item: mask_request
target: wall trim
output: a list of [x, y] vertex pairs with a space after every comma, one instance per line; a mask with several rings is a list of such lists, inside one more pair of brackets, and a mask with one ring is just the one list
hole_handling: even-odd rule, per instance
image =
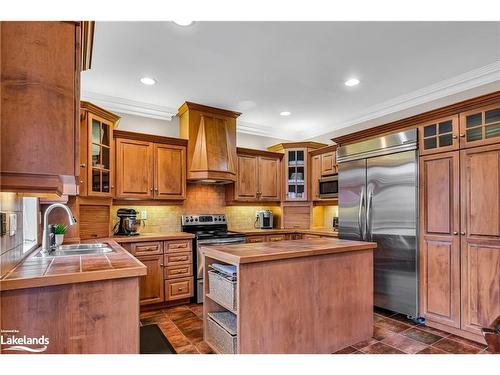
[[467, 72], [397, 97], [370, 107], [355, 117], [349, 120], [339, 124], [329, 129], [325, 127], [313, 133], [307, 135], [307, 138], [315, 138], [331, 132], [346, 128], [409, 109], [424, 104], [456, 94], [497, 81], [500, 82], [500, 60], [493, 63]]
[[171, 121], [172, 119], [177, 113], [176, 109], [158, 105], [135, 101], [133, 100], [86, 91], [83, 91], [81, 97], [82, 100], [90, 101], [91, 103], [96, 104], [112, 112], [116, 112], [151, 118], [155, 119]]

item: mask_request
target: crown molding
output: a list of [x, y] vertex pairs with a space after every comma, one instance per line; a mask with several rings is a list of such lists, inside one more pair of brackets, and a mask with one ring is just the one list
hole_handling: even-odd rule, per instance
[[238, 120], [237, 123], [237, 132], [254, 135], [273, 138], [278, 139], [283, 139], [285, 138], [277, 136], [272, 130], [274, 129], [256, 124]]
[[338, 124], [333, 124], [315, 131], [302, 133], [302, 136], [306, 138], [316, 138], [331, 132], [357, 125], [366, 122], [375, 120], [391, 114], [404, 111], [414, 107], [448, 97], [480, 86], [496, 82], [500, 82], [500, 60], [493, 63], [470, 71], [425, 87], [370, 107], [349, 120]]
[[95, 92], [83, 91], [81, 95], [82, 100], [89, 101], [102, 107], [112, 112], [117, 112], [156, 119], [171, 121], [173, 117], [177, 114], [177, 110], [169, 107], [146, 103], [123, 98], [96, 93]]

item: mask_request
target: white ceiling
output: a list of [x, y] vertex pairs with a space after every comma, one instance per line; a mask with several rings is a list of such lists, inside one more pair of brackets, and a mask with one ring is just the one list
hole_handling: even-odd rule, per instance
[[[447, 97], [462, 91], [483, 86], [489, 90], [500, 89], [500, 22], [196, 22], [187, 28], [168, 22], [97, 22], [95, 36], [92, 69], [82, 74], [82, 96], [126, 113], [133, 113], [158, 118], [168, 118], [176, 113], [176, 109], [186, 100], [242, 112], [238, 125], [240, 131], [294, 140], [316, 137], [343, 128], [345, 133], [352, 125], [392, 113], [401, 113], [416, 105]], [[159, 82], [154, 86], [145, 86], [138, 81], [143, 76], [151, 76]], [[362, 81], [357, 87], [345, 87], [344, 80], [355, 76]], [[280, 117], [281, 110], [293, 112], [290, 117]]]

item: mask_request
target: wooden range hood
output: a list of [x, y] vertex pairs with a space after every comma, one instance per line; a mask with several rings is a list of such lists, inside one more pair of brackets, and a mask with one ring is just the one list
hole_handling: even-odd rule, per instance
[[180, 137], [188, 139], [187, 158], [187, 180], [192, 182], [213, 183], [230, 183], [236, 181], [236, 165], [237, 161], [236, 146], [236, 118], [242, 113], [206, 106], [186, 101], [178, 110], [180, 129]]

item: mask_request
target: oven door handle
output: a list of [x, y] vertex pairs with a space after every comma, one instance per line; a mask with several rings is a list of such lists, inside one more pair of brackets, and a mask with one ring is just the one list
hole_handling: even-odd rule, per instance
[[210, 240], [199, 240], [197, 241], [197, 245], [202, 245], [200, 246], [207, 245], [222, 245], [227, 244], [242, 243], [246, 242], [244, 237], [242, 238], [237, 238], [229, 240], [214, 239]]

